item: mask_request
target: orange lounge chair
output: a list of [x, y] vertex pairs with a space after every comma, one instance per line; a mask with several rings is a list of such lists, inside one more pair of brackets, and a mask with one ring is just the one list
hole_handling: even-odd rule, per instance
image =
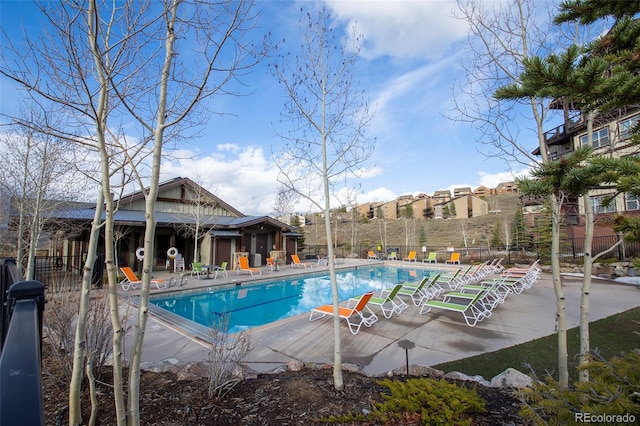
[[369, 250], [368, 253], [367, 260], [378, 260], [379, 258], [374, 252], [373, 250]]
[[241, 271], [245, 272], [249, 272], [253, 277], [255, 272], [259, 275], [263, 275], [262, 274], [261, 270], [257, 268], [253, 268], [249, 266], [248, 259], [247, 257], [240, 257], [238, 258], [239, 264], [238, 269], [236, 269], [237, 274], [239, 275]]
[[404, 260], [402, 261], [407, 261], [409, 262], [416, 261], [416, 251], [410, 251], [407, 257], [402, 259]]
[[[137, 276], [133, 270], [129, 267], [121, 267], [120, 269], [123, 273], [125, 275], [125, 279], [120, 283], [122, 287], [125, 291], [131, 288], [135, 289], [139, 286], [141, 286], [142, 282]], [[151, 283], [156, 285], [158, 289], [168, 287], [165, 281], [161, 279], [152, 279]]]
[[451, 258], [444, 263], [448, 264], [460, 264], [460, 253], [458, 252], [452, 252], [451, 257]]
[[[356, 306], [350, 307], [351, 301], [355, 301], [355, 299], [351, 299], [346, 307], [339, 307], [338, 313], [340, 318], [345, 319], [349, 327], [350, 331], [354, 335], [358, 333], [362, 325], [369, 327], [378, 320], [378, 317], [366, 306], [373, 295], [373, 291], [366, 293], [358, 300]], [[309, 321], [314, 321], [329, 315], [333, 316], [333, 305], [324, 305], [313, 309], [310, 314]], [[315, 319], [313, 314], [320, 314], [315, 316]]]
[[292, 254], [291, 257], [292, 261], [291, 266], [294, 267], [301, 267], [306, 269], [308, 267], [312, 267], [312, 265], [310, 264], [305, 263], [301, 262], [298, 255], [296, 254]]

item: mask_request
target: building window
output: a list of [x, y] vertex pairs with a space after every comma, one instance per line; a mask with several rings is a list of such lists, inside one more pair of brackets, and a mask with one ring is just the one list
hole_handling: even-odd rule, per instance
[[[610, 144], [609, 137], [609, 131], [608, 127], [606, 127], [593, 132], [593, 139], [592, 144], [593, 149], [605, 146]], [[588, 135], [587, 134], [580, 136], [580, 141], [582, 146], [588, 145]]]
[[640, 118], [640, 115], [636, 115], [636, 116], [623, 120], [619, 122], [619, 131], [621, 140], [624, 140], [630, 138], [632, 133], [633, 128], [637, 125]]
[[638, 197], [638, 196], [630, 194], [625, 194], [625, 199], [626, 209], [627, 211], [632, 210], [640, 210], [640, 201]]
[[[616, 211], [615, 206], [615, 199], [610, 195], [602, 195], [600, 196], [595, 196], [591, 197], [591, 203], [594, 214], [607, 213], [611, 213]], [[602, 204], [606, 202], [606, 206]]]

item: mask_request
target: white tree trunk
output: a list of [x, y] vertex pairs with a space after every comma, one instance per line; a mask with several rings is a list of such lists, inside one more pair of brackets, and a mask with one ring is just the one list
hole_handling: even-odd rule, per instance
[[129, 425], [135, 426], [139, 425], [140, 419], [139, 404], [140, 382], [140, 366], [145, 333], [148, 316], [150, 287], [155, 257], [155, 240], [156, 222], [154, 213], [158, 190], [164, 138], [168, 86], [170, 71], [172, 66], [176, 36], [174, 29], [179, 1], [171, 3], [170, 9], [167, 13], [167, 29], [165, 43], [165, 59], [160, 80], [157, 120], [154, 132], [154, 145], [152, 159], [152, 170], [149, 188], [145, 201], [145, 213], [146, 225], [144, 237], [144, 245], [145, 255], [143, 261], [142, 284], [139, 299], [138, 317], [134, 329], [131, 358], [129, 368], [128, 419]]
[[[585, 229], [584, 254], [584, 272], [581, 293], [580, 316], [580, 341], [579, 364], [581, 366], [587, 362], [590, 349], [589, 322], [589, 309], [591, 278], [593, 261], [592, 245], [594, 229], [593, 215], [594, 215], [590, 201], [590, 196], [588, 194], [581, 196], [585, 212]], [[579, 381], [589, 381], [589, 372], [586, 368], [579, 372]]]
[[559, 383], [563, 388], [568, 388], [568, 355], [567, 340], [566, 317], [566, 302], [560, 273], [559, 256], [560, 234], [560, 220], [561, 214], [560, 209], [561, 203], [559, 203], [555, 196], [551, 196], [550, 199], [552, 215], [552, 233], [551, 256], [552, 279], [554, 291], [556, 298], [556, 317], [558, 344], [558, 369]]
[[98, 197], [90, 234], [86, 260], [83, 269], [83, 273], [78, 316], [75, 335], [72, 372], [69, 389], [69, 425], [78, 425], [82, 424], [81, 408], [81, 399], [82, 383], [85, 361], [86, 337], [86, 324], [89, 307], [92, 274], [96, 256], [96, 249], [100, 235], [100, 224], [102, 219], [103, 203], [102, 192], [98, 192]]

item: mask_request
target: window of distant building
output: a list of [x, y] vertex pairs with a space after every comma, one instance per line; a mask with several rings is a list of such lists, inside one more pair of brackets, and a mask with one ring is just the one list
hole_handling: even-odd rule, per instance
[[623, 140], [630, 138], [632, 130], [638, 123], [640, 119], [640, 115], [636, 115], [636, 116], [623, 120], [619, 122], [619, 128], [620, 138]]
[[625, 194], [625, 199], [626, 209], [627, 211], [632, 210], [640, 210], [640, 202], [639, 197], [631, 194]]
[[[608, 126], [593, 132], [593, 138], [592, 145], [593, 149], [605, 146], [610, 144], [609, 131]], [[585, 146], [589, 143], [587, 134], [580, 136], [580, 141], [581, 145]]]
[[[615, 199], [612, 199], [612, 195], [601, 195], [599, 196], [595, 196], [591, 197], [591, 203], [594, 214], [606, 213], [610, 213], [615, 212]], [[606, 202], [606, 205], [602, 204]]]

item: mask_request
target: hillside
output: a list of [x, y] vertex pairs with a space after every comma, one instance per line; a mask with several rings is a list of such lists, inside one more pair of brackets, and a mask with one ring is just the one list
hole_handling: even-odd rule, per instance
[[[383, 240], [382, 236], [386, 234], [386, 247], [399, 247], [404, 252], [405, 245], [415, 249], [419, 247], [420, 229], [424, 229], [426, 237], [426, 246], [428, 250], [446, 250], [447, 246], [462, 247], [464, 238], [462, 233], [466, 233], [467, 245], [471, 247], [479, 247], [481, 240], [486, 247], [485, 239], [490, 239], [497, 225], [500, 227], [503, 238], [505, 234], [505, 226], [510, 227], [515, 213], [520, 207], [520, 196], [515, 194], [488, 196], [490, 214], [480, 217], [464, 219], [447, 219], [427, 220], [422, 218], [416, 219], [381, 220], [377, 219], [371, 220], [367, 223], [359, 223], [355, 225], [356, 233], [355, 252], [360, 252], [364, 249], [377, 247]], [[304, 227], [305, 240], [306, 246], [326, 245], [325, 228], [321, 218], [317, 216], [312, 218], [312, 224]], [[349, 245], [353, 226], [350, 221], [344, 220], [339, 225], [336, 233], [334, 224], [334, 239], [337, 234], [338, 246]]]

